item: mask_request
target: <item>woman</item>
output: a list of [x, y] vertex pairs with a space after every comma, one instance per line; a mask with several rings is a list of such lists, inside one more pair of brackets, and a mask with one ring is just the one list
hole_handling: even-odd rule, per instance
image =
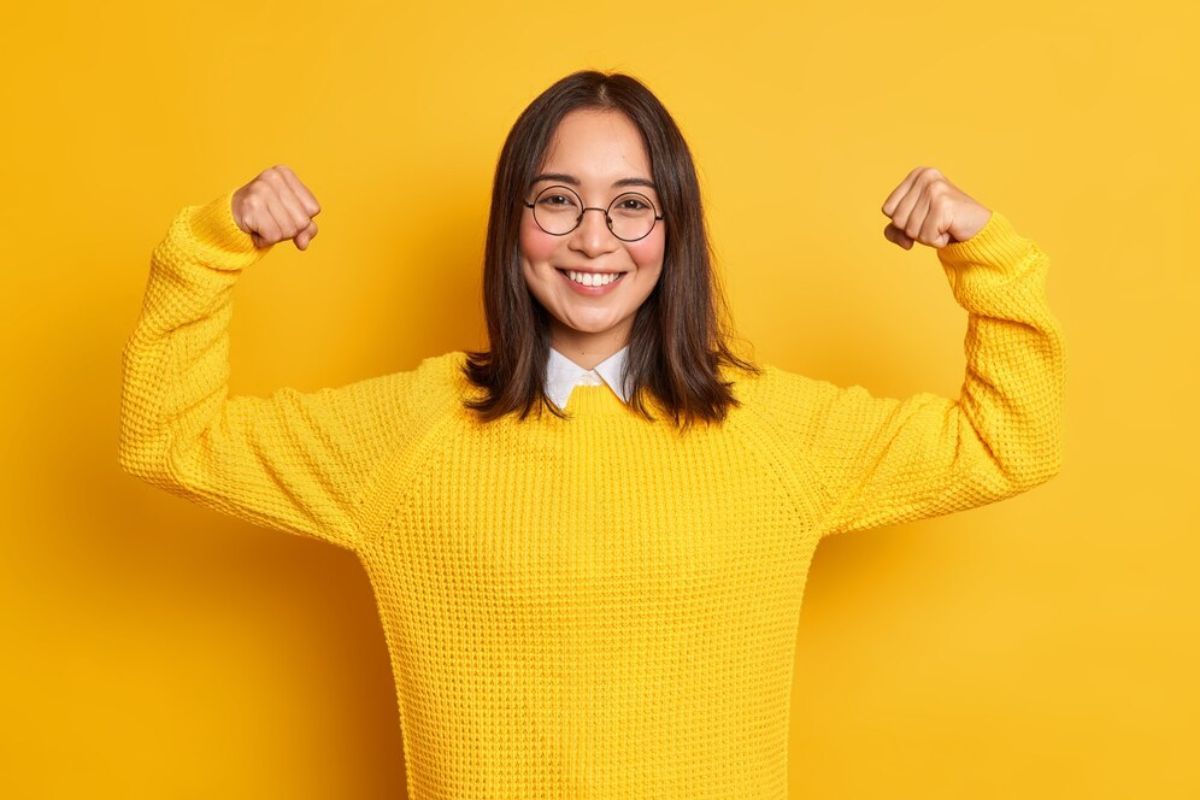
[[784, 797], [794, 638], [808, 565], [821, 537], [972, 508], [1021, 493], [1057, 474], [1062, 456], [1063, 332], [1045, 303], [1046, 256], [1002, 215], [982, 207], [929, 168], [912, 171], [884, 203], [888, 239], [908, 249], [916, 241], [935, 247], [956, 299], [968, 312], [966, 376], [957, 402], [927, 392], [896, 400], [742, 360], [724, 341], [693, 160], [673, 120], [647, 88], [629, 76], [588, 71], [571, 74], [545, 90], [515, 122], [495, 170], [483, 286], [491, 350], [430, 356], [415, 368], [309, 393], [283, 387], [267, 398], [228, 395], [228, 336], [233, 288], [241, 272], [286, 238], [303, 250], [316, 234], [317, 201], [287, 167], [276, 167], [205, 205], [183, 208], [154, 252], [143, 312], [125, 348], [120, 462], [127, 471], [191, 500], [262, 525], [322, 539], [357, 553], [372, 582], [391, 657], [406, 749], [410, 798], [646, 797]]

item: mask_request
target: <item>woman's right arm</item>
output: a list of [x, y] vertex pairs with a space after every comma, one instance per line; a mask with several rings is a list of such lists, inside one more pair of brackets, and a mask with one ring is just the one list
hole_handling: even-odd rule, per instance
[[401, 437], [406, 411], [415, 401], [417, 370], [398, 372], [307, 393], [284, 387], [267, 397], [229, 396], [229, 332], [234, 286], [243, 270], [260, 260], [271, 247], [240, 227], [232, 211], [234, 190], [202, 205], [184, 207], [172, 221], [164, 239], [154, 248], [140, 317], [123, 349], [119, 463], [125, 471], [177, 495], [255, 524], [318, 538], [354, 550], [362, 541], [357, 519], [370, 478]]

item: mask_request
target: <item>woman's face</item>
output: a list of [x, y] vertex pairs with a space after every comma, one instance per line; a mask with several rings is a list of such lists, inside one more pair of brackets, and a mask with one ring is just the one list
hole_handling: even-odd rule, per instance
[[[636, 311], [653, 289], [660, 276], [665, 247], [665, 220], [658, 220], [649, 234], [633, 242], [619, 240], [607, 226], [603, 212], [586, 211], [577, 229], [563, 236], [543, 232], [535, 221], [533, 209], [526, 207], [520, 224], [520, 241], [523, 273], [530, 291], [552, 316], [551, 344], [559, 351], [577, 357], [605, 357], [628, 343]], [[581, 108], [564, 116], [555, 132], [536, 177], [524, 199], [531, 203], [542, 189], [561, 184], [573, 189], [585, 207], [607, 209], [613, 200], [626, 192], [636, 192], [648, 197], [658, 214], [663, 209], [652, 179], [649, 159], [637, 127], [622, 112]], [[598, 288], [579, 286], [567, 275], [567, 271], [617, 273], [619, 278], [614, 284]], [[631, 178], [645, 183], [617, 183]]]

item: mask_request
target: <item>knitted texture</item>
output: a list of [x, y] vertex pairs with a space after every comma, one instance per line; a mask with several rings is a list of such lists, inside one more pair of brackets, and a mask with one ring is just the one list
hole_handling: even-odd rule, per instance
[[937, 250], [957, 302], [968, 311], [965, 379], [958, 401], [927, 393], [894, 400], [765, 365], [761, 377], [726, 368], [741, 403], [723, 423], [680, 433], [652, 397], [657, 422], [648, 421], [603, 385], [575, 386], [562, 420], [550, 414], [481, 424], [460, 402], [478, 391], [462, 375], [462, 351], [425, 358], [413, 369], [310, 392], [282, 388], [267, 397], [229, 396], [229, 328], [233, 288], [241, 272], [266, 254], [233, 221], [230, 194], [181, 210], [154, 251], [141, 314], [124, 348], [119, 461], [124, 470], [172, 493], [249, 522], [320, 539], [357, 553], [373, 587], [392, 665], [406, 757], [409, 796], [415, 800], [575, 798], [786, 798], [790, 694], [796, 631], [809, 563], [821, 537], [975, 508], [1025, 491], [1057, 474], [1062, 458], [1065, 361], [1062, 331], [1045, 302], [1046, 256], [997, 211], [973, 238]]

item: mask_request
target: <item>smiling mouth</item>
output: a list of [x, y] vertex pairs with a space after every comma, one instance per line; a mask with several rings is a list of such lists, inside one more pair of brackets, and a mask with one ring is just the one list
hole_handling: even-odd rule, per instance
[[[624, 271], [612, 273], [594, 273], [582, 271], [569, 270], [555, 267], [555, 269], [567, 279], [580, 286], [588, 288], [604, 288], [612, 284], [619, 282], [627, 273]], [[576, 275], [589, 276], [597, 276], [594, 278], [588, 278], [589, 281], [594, 280], [601, 281], [596, 283], [588, 282], [581, 282], [571, 277], [573, 271]]]

